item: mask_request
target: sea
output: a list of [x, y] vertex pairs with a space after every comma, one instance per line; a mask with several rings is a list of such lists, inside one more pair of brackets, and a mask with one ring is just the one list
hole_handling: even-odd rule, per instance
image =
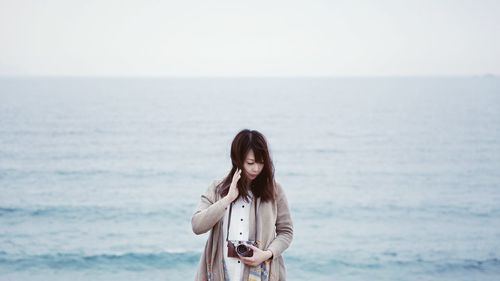
[[232, 139], [242, 129], [258, 130], [266, 136], [274, 163], [276, 180], [284, 187], [294, 224], [294, 240], [283, 254], [289, 281], [443, 280], [464, 281], [500, 280], [500, 78], [493, 76], [463, 77], [363, 77], [188, 78], [86, 77], [0, 77], [0, 280], [56, 281], [61, 280], [192, 280], [208, 234], [196, 235], [192, 232], [191, 218], [201, 196], [212, 182], [227, 175], [231, 167], [230, 148]]

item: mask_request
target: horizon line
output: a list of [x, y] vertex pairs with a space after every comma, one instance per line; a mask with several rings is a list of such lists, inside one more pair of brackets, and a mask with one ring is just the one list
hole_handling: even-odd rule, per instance
[[88, 78], [117, 79], [339, 79], [362, 78], [500, 78], [500, 75], [491, 73], [486, 73], [482, 74], [440, 74], [418, 75], [0, 75], [0, 79], [7, 78], [41, 78], [45, 79], [58, 78], [80, 78], [84, 79]]

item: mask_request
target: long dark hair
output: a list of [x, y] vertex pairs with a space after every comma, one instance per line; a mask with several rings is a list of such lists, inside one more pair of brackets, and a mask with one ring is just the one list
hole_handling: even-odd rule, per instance
[[[271, 201], [275, 199], [274, 172], [274, 167], [269, 152], [268, 146], [265, 138], [259, 131], [244, 129], [238, 133], [232, 141], [231, 152], [232, 167], [229, 173], [217, 187], [222, 196], [226, 196], [228, 192], [234, 174], [237, 168], [244, 170], [244, 162], [249, 151], [253, 150], [256, 162], [263, 163], [264, 166], [261, 172], [253, 181], [250, 187], [253, 194], [256, 198], [260, 197], [262, 201]], [[243, 171], [237, 185], [240, 197], [247, 199], [249, 195], [246, 187], [251, 181], [245, 174]]]

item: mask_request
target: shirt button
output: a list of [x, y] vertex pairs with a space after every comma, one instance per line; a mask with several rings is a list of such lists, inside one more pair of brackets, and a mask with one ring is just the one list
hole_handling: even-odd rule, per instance
[[242, 232], [240, 232], [240, 235], [242, 235]]
[[240, 263], [242, 262], [238, 260], [238, 263]]
[[243, 208], [246, 206], [242, 205], [242, 209]]
[[241, 218], [241, 221], [243, 221], [243, 218]]

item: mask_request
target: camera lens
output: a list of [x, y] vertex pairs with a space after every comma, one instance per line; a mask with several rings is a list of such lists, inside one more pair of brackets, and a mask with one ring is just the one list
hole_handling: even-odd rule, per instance
[[239, 244], [236, 249], [237, 253], [241, 256], [247, 257], [251, 257], [253, 255], [253, 251], [250, 248], [243, 244]]

